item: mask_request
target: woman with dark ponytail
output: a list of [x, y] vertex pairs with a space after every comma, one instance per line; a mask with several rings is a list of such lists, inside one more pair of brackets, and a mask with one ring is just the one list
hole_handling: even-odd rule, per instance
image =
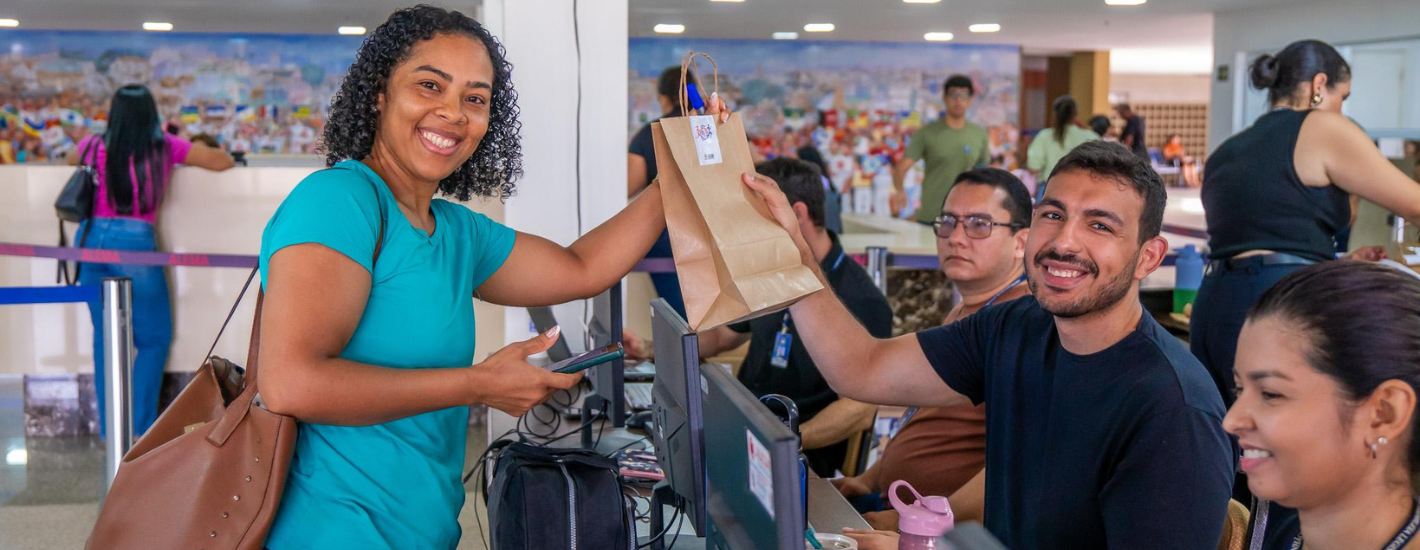
[[1234, 375], [1238, 389], [1236, 400], [1223, 422], [1226, 430], [1239, 438], [1248, 486], [1257, 497], [1296, 509], [1299, 515], [1268, 515], [1266, 549], [1338, 548], [1366, 550], [1415, 548], [1420, 521], [1415, 502], [1415, 479], [1420, 466], [1420, 440], [1416, 436], [1417, 395], [1420, 391], [1420, 281], [1415, 274], [1371, 262], [1335, 261], [1307, 267], [1288, 275], [1266, 292], [1253, 307], [1242, 330]]
[[1037, 188], [1036, 199], [1043, 197], [1046, 184], [1044, 180], [1053, 170], [1057, 162], [1079, 145], [1086, 142], [1101, 139], [1100, 135], [1092, 131], [1080, 127], [1078, 121], [1078, 105], [1070, 95], [1062, 95], [1055, 100], [1052, 107], [1054, 118], [1053, 127], [1041, 130], [1035, 137], [1028, 150], [1026, 167], [1040, 182]]
[[[1190, 336], [1191, 351], [1208, 369], [1228, 405], [1234, 398], [1234, 358], [1240, 351], [1238, 340], [1248, 310], [1260, 296], [1285, 276], [1305, 266], [1336, 259], [1334, 239], [1337, 232], [1347, 227], [1351, 220], [1350, 195], [1354, 194], [1372, 201], [1412, 222], [1420, 221], [1420, 188], [1387, 160], [1361, 128], [1341, 114], [1341, 104], [1351, 92], [1351, 68], [1335, 49], [1321, 41], [1307, 40], [1292, 43], [1276, 55], [1262, 55], [1252, 65], [1250, 75], [1253, 87], [1267, 91], [1273, 108], [1250, 127], [1223, 143], [1207, 161], [1201, 193], [1205, 210], [1211, 260], [1192, 312]], [[1351, 259], [1377, 260], [1384, 253], [1378, 246], [1353, 251]], [[1248, 503], [1247, 482], [1235, 483], [1235, 498]]]
[[[1351, 93], [1350, 67], [1335, 49], [1323, 42], [1308, 40], [1292, 43], [1276, 55], [1259, 56], [1250, 69], [1253, 87], [1268, 91], [1273, 110], [1221, 145], [1207, 161], [1201, 195], [1205, 209], [1211, 262], [1192, 314], [1191, 349], [1209, 370], [1228, 404], [1232, 398], [1232, 364], [1245, 314], [1261, 294], [1287, 274], [1309, 264], [1336, 259], [1334, 235], [1350, 223], [1349, 195], [1354, 194], [1372, 201], [1412, 222], [1420, 221], [1420, 188], [1385, 158], [1362, 129], [1340, 113], [1342, 102]], [[1383, 253], [1376, 246], [1354, 251], [1352, 258], [1376, 260]]]
[[[233, 161], [224, 151], [163, 133], [154, 98], [142, 84], [129, 84], [115, 91], [108, 114], [109, 120], [105, 134], [84, 138], [69, 160], [72, 165], [82, 161], [96, 168], [97, 182], [93, 216], [79, 227], [86, 247], [122, 250], [156, 251], [154, 223], [175, 165], [186, 164], [217, 171], [233, 167]], [[132, 279], [134, 344], [137, 350], [132, 376], [134, 435], [142, 435], [156, 419], [160, 385], [172, 336], [172, 320], [167, 281], [162, 266], [85, 264], [78, 281], [84, 285], [98, 285], [105, 277], [126, 277]], [[101, 434], [106, 426], [102, 331], [94, 330], [95, 377]], [[102, 327], [102, 304], [90, 303], [90, 312], [95, 327]]]

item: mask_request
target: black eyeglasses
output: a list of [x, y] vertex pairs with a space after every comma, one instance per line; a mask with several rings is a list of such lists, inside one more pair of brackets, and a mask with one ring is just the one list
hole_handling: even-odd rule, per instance
[[1017, 223], [1011, 223], [993, 222], [991, 218], [979, 216], [970, 216], [962, 218], [952, 215], [943, 215], [936, 218], [932, 223], [936, 236], [943, 239], [950, 238], [959, 222], [963, 224], [966, 235], [973, 239], [984, 239], [989, 237], [996, 226], [1008, 227], [1014, 229], [1024, 228], [1025, 224]]

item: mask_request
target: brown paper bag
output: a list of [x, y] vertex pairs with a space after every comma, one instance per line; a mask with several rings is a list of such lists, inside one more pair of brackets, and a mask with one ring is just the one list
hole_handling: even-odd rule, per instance
[[[802, 264], [800, 253], [787, 232], [773, 218], [766, 203], [742, 182], [742, 174], [755, 170], [739, 112], [732, 114], [727, 122], [720, 123], [717, 116], [664, 118], [651, 125], [667, 224], [690, 327], [698, 331], [763, 315], [786, 307], [801, 298], [823, 288], [810, 269]], [[704, 53], [688, 52], [682, 62], [681, 112], [690, 113], [684, 83], [697, 55], [715, 63]]]

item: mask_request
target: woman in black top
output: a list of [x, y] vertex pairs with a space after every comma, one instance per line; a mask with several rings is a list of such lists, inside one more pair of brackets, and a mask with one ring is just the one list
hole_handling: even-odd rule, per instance
[[[1354, 193], [1414, 222], [1420, 221], [1420, 186], [1397, 169], [1382, 155], [1362, 129], [1340, 113], [1342, 102], [1350, 93], [1350, 68], [1335, 49], [1321, 41], [1296, 41], [1275, 56], [1263, 55], [1255, 61], [1250, 72], [1254, 88], [1267, 89], [1273, 110], [1221, 145], [1207, 162], [1201, 194], [1210, 238], [1210, 265], [1194, 307], [1191, 326], [1191, 350], [1209, 370], [1228, 404], [1233, 403], [1233, 364], [1237, 339], [1247, 311], [1262, 293], [1287, 274], [1308, 264], [1335, 259], [1334, 235], [1349, 225], [1351, 217], [1349, 196]], [[1377, 246], [1357, 250], [1351, 257], [1375, 260], [1383, 253]]]
[[[1193, 309], [1190, 334], [1191, 351], [1206, 366], [1229, 407], [1235, 401], [1234, 358], [1247, 311], [1263, 293], [1287, 275], [1307, 265], [1335, 259], [1334, 235], [1351, 223], [1350, 194], [1366, 198], [1414, 223], [1420, 222], [1420, 186], [1390, 164], [1361, 128], [1341, 114], [1341, 105], [1350, 92], [1350, 67], [1334, 48], [1322, 42], [1310, 40], [1292, 43], [1275, 56], [1263, 55], [1251, 65], [1252, 86], [1268, 90], [1273, 110], [1221, 145], [1207, 162], [1201, 194], [1210, 238], [1210, 264]], [[1353, 251], [1351, 258], [1377, 260], [1384, 252], [1377, 246]], [[1251, 498], [1241, 477], [1235, 487], [1235, 496], [1245, 504]], [[1291, 520], [1296, 512], [1272, 506], [1273, 520]], [[1268, 528], [1268, 542], [1291, 535]]]

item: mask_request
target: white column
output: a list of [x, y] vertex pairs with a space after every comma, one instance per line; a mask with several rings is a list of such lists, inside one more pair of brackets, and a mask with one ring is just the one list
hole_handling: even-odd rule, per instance
[[[483, 9], [485, 24], [502, 40], [513, 68], [513, 82], [518, 92], [521, 111], [524, 178], [518, 184], [517, 195], [506, 204], [505, 223], [517, 230], [538, 235], [566, 245], [625, 207], [627, 123], [628, 0], [484, 0]], [[579, 349], [583, 340], [583, 307], [579, 303], [556, 308], [556, 313], [573, 348]], [[527, 313], [520, 308], [505, 308], [505, 335], [507, 343], [531, 337]], [[577, 147], [579, 42], [581, 91], [580, 127], [580, 228], [579, 224]], [[577, 31], [574, 35], [573, 5], [577, 6]]]

